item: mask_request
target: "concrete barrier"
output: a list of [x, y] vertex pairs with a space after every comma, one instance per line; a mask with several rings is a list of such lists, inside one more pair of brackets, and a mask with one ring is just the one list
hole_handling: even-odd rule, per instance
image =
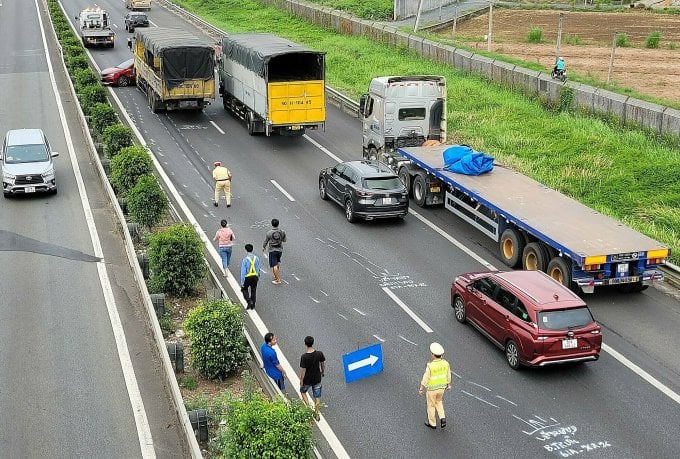
[[454, 67], [459, 69], [465, 72], [471, 72], [471, 58], [475, 54], [467, 50], [459, 49], [454, 50]]
[[514, 70], [516, 66], [513, 64], [497, 60], [494, 60], [491, 67], [492, 77], [493, 80], [502, 84], [508, 87], [512, 87], [514, 79]]
[[680, 132], [680, 111], [666, 106], [662, 114], [661, 129], [661, 133], [665, 135], [673, 135], [678, 136]]
[[613, 116], [619, 119], [622, 123], [626, 123], [625, 114], [625, 104], [629, 97], [612, 92], [598, 87], [594, 92], [593, 103], [593, 109], [594, 113], [598, 113]]
[[484, 56], [475, 54], [470, 57], [470, 67], [471, 71], [482, 75], [490, 79], [492, 78], [492, 66], [494, 59]]
[[661, 132], [662, 120], [662, 115], [665, 107], [652, 103], [632, 98], [628, 98], [624, 106], [625, 120], [628, 123], [633, 123], [642, 126], [646, 126], [657, 132]]
[[583, 84], [570, 82], [569, 85], [572, 89], [574, 94], [574, 105], [584, 110], [589, 113], [594, 113], [594, 100], [595, 88]]
[[525, 94], [534, 95], [538, 93], [538, 79], [541, 72], [516, 66], [513, 71], [513, 75], [512, 88]]

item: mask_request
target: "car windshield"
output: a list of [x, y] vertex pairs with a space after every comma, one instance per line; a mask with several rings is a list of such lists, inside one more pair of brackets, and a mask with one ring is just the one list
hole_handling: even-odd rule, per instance
[[130, 68], [133, 64], [133, 59], [130, 59], [123, 62], [116, 66], [116, 68], [121, 69], [125, 69]]
[[47, 161], [49, 157], [45, 147], [43, 144], [32, 144], [30, 145], [24, 145], [8, 146], [5, 155], [5, 162], [8, 164], [34, 162]]
[[136, 14], [129, 16], [132, 18], [130, 19], [139, 20], [144, 20], [148, 17], [146, 15], [142, 14]]
[[576, 308], [564, 310], [544, 311], [538, 313], [538, 328], [548, 330], [565, 330], [581, 328], [594, 322], [592, 315], [587, 307]]
[[402, 187], [402, 183], [399, 178], [395, 176], [396, 177], [387, 177], [371, 178], [367, 178], [363, 180], [363, 186], [365, 189], [380, 190], [393, 190], [398, 189]]

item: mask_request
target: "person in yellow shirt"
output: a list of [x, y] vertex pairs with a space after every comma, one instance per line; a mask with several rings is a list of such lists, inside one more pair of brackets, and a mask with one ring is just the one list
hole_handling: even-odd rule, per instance
[[221, 192], [224, 191], [227, 207], [231, 207], [231, 183], [232, 175], [228, 168], [222, 166], [220, 161], [214, 162], [213, 177], [215, 181], [214, 206], [217, 207], [219, 202]]
[[451, 379], [450, 364], [442, 358], [445, 349], [437, 342], [430, 344], [431, 361], [428, 363], [420, 384], [419, 393], [421, 396], [426, 390], [427, 410], [428, 421], [424, 424], [431, 429], [436, 429], [436, 425], [435, 410], [440, 418], [441, 428], [445, 428], [446, 424], [445, 413], [442, 401], [445, 390], [450, 389]]

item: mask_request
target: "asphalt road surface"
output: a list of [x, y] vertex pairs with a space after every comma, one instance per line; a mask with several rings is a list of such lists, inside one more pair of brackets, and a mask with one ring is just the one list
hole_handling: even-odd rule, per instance
[[[597, 363], [514, 372], [506, 365], [503, 353], [473, 329], [456, 323], [450, 304], [450, 283], [457, 273], [485, 269], [480, 260], [501, 268], [494, 244], [444, 210], [415, 208], [405, 221], [348, 224], [340, 207], [319, 198], [317, 184], [318, 171], [340, 160], [359, 159], [361, 131], [358, 121], [329, 107], [326, 131], [299, 138], [248, 136], [244, 123], [223, 110], [219, 98], [202, 113], [151, 113], [141, 92], [133, 87], [113, 90], [207, 236], [212, 238], [221, 218], [227, 218], [237, 238], [231, 269], [237, 277], [244, 244], [251, 241], [259, 253], [270, 218], [278, 218], [288, 237], [282, 261], [283, 286], [271, 285], [267, 271], [258, 291], [258, 310], [250, 317], [259, 318], [278, 336], [280, 348], [296, 371], [305, 335], [315, 335], [317, 348], [327, 356], [323, 414], [349, 455], [356, 458], [501, 457], [678, 457], [680, 370], [679, 346], [680, 306], [676, 298], [655, 287], [635, 296], [606, 290], [587, 297], [596, 318], [603, 324], [606, 349]], [[445, 397], [449, 429], [432, 431], [425, 427], [425, 399], [417, 395], [417, 387], [429, 356], [428, 344], [440, 341], [455, 373], [453, 388]], [[350, 384], [344, 382], [341, 355], [376, 342], [382, 342], [385, 368], [382, 374]], [[116, 65], [131, 56], [125, 45], [122, 2], [108, 0], [99, 3], [112, 13], [119, 37], [115, 49], [91, 50], [100, 68]], [[217, 159], [227, 165], [234, 175], [232, 208], [212, 207], [211, 165]], [[198, 31], [155, 4], [149, 15], [153, 25]], [[69, 17], [75, 16], [83, 2], [65, 1]], [[422, 325], [404, 311], [399, 302], [407, 305]], [[624, 365], [615, 350], [638, 367]]]
[[[188, 457], [178, 418], [165, 389], [161, 370], [138, 291], [129, 268], [115, 218], [89, 158], [66, 78], [57, 59], [55, 41], [49, 25], [45, 37], [51, 56], [46, 55], [37, 6], [33, 1], [5, 1], [0, 4], [0, 56], [0, 130], [3, 136], [8, 129], [35, 127], [44, 129], [53, 149], [61, 154], [56, 159], [58, 195], [19, 197], [0, 201], [0, 424], [0, 458], [61, 457]], [[58, 105], [48, 66], [48, 57], [55, 69], [54, 83], [61, 100]], [[42, 21], [48, 20], [41, 4]]]

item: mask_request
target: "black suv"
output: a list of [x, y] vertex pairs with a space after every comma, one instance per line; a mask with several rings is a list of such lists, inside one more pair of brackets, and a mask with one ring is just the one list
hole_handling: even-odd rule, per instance
[[125, 17], [125, 30], [133, 33], [136, 27], [149, 27], [149, 21], [146, 13], [140, 12], [128, 12]]
[[333, 167], [321, 170], [319, 176], [319, 189], [320, 197], [325, 200], [329, 198], [333, 200], [344, 207], [346, 218], [349, 222], [354, 222], [358, 217], [370, 220], [378, 218], [404, 217], [408, 214], [409, 203], [408, 194], [404, 185], [389, 167], [379, 162], [373, 161], [352, 161], [337, 164]]

